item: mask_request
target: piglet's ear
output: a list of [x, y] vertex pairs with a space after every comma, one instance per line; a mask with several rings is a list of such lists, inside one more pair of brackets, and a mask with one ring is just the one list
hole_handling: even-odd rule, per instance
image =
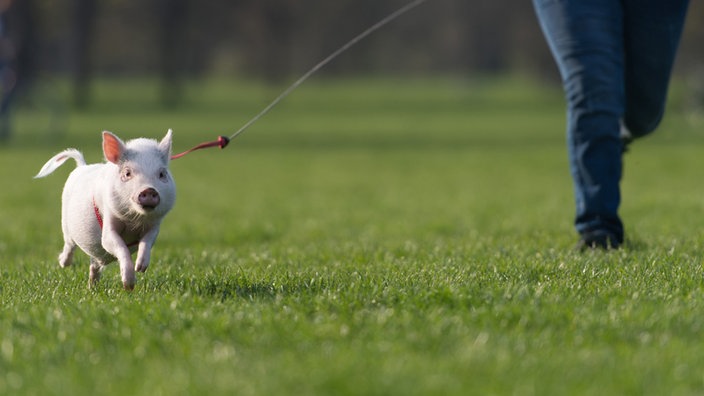
[[124, 143], [115, 135], [108, 131], [103, 131], [103, 152], [106, 160], [113, 163], [117, 164], [122, 157], [125, 150]]
[[172, 131], [173, 130], [169, 129], [164, 137], [160, 142], [159, 145], [159, 149], [164, 157], [168, 160], [170, 159], [172, 150]]

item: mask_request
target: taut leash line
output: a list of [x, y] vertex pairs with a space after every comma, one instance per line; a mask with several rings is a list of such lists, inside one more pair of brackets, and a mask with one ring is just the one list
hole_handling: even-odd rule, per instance
[[268, 105], [233, 134], [229, 138], [224, 136], [219, 136], [217, 140], [202, 143], [184, 152], [172, 156], [171, 159], [176, 159], [197, 150], [205, 148], [218, 146], [222, 149], [226, 147], [229, 141], [237, 137], [268, 112], [282, 100], [311, 76], [334, 59], [354, 45], [374, 32], [405, 13], [427, 1], [428, 0], [414, 0], [385, 17], [353, 38], [314, 66], [286, 89]]

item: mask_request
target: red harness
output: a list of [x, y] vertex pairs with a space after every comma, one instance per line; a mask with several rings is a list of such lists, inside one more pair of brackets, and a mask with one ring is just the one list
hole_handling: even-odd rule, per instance
[[[95, 202], [94, 196], [92, 200], [93, 204], [93, 207], [96, 218], [101, 230], [103, 229], [103, 218]], [[138, 245], [139, 241], [136, 241], [126, 245], [128, 246], [126, 247], [132, 247]]]
[[93, 207], [96, 218], [99, 225], [102, 231], [103, 225], [103, 219], [98, 207], [97, 207], [94, 197], [93, 198]]

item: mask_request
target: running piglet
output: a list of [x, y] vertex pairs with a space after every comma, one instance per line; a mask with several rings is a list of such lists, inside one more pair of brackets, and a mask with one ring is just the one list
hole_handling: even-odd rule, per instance
[[[118, 260], [123, 285], [126, 290], [133, 290], [136, 282], [135, 272], [145, 272], [149, 266], [151, 250], [159, 232], [160, 225], [164, 217], [173, 207], [176, 195], [175, 184], [169, 169], [173, 132], [169, 130], [161, 141], [142, 138], [135, 139], [124, 142], [114, 134], [104, 131], [102, 146], [106, 163], [86, 164], [83, 155], [75, 149], [67, 149], [51, 158], [34, 178], [46, 177], [70, 158], [76, 161], [77, 166], [69, 175], [62, 194], [62, 227], [65, 245], [59, 256], [59, 264], [63, 267], [71, 265], [76, 246], [90, 256], [89, 285], [93, 285], [99, 280], [103, 267], [114, 261]], [[132, 262], [132, 254], [137, 251], [136, 261]]]

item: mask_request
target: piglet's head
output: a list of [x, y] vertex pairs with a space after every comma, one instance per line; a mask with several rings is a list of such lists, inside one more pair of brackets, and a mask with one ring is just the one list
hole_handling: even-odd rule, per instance
[[127, 218], [131, 218], [143, 216], [156, 217], [162, 217], [173, 207], [175, 200], [175, 184], [168, 168], [171, 154], [172, 138], [172, 132], [170, 128], [160, 143], [155, 140], [142, 138], [130, 140], [125, 143], [115, 135], [107, 131], [103, 131], [103, 152], [106, 160], [117, 166], [117, 172], [116, 179], [109, 182], [112, 186], [111, 197], [111, 202], [117, 213]]

